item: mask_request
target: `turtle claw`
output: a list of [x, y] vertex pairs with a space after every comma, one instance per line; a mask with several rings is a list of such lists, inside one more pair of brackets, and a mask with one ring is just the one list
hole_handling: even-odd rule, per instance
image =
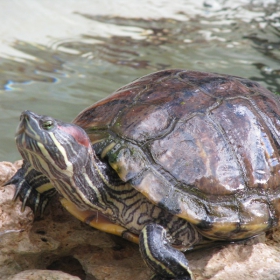
[[[24, 192], [24, 198], [23, 196], [21, 211], [23, 212], [25, 209], [28, 202], [28, 201], [32, 203], [32, 199], [31, 194], [32, 196], [32, 191], [34, 192], [31, 186], [24, 180], [18, 184], [23, 186], [25, 187], [21, 188], [20, 186], [18, 186], [16, 191], [17, 195], [16, 197], [19, 196], [21, 189], [22, 189], [22, 192]], [[38, 205], [38, 204], [40, 200], [40, 195], [41, 194], [37, 193], [37, 199], [35, 199], [32, 209], [35, 215], [36, 213], [37, 215]], [[34, 195], [36, 195], [35, 192]]]
[[19, 197], [22, 185], [24, 184], [25, 180], [24, 180], [19, 184], [17, 184], [17, 182], [8, 181], [5, 185], [5, 186], [8, 185], [12, 184], [17, 186], [15, 190], [15, 192], [12, 200], [14, 201]]
[[22, 202], [21, 211], [23, 212], [28, 205], [31, 208], [36, 216], [42, 216], [50, 197], [52, 197], [56, 192], [47, 177], [46, 177], [41, 173], [32, 168], [30, 164], [24, 161], [23, 165], [9, 181], [5, 183], [4, 187], [11, 184], [15, 185], [15, 192], [13, 198], [13, 202], [19, 197]]

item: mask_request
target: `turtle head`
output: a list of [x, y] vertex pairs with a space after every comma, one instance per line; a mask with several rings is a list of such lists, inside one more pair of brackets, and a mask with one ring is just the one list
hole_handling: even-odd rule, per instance
[[41, 116], [29, 111], [24, 111], [21, 115], [19, 125], [16, 134], [16, 141], [18, 149], [24, 159], [29, 162], [37, 170], [41, 172], [51, 179], [59, 179], [63, 176], [72, 176], [73, 172], [77, 172], [85, 166], [91, 153], [91, 146], [90, 141], [85, 131], [80, 127], [70, 123], [65, 123], [47, 116]]

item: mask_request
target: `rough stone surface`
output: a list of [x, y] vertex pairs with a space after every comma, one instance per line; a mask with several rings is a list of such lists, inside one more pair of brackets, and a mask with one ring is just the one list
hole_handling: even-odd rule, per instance
[[[12, 201], [14, 193], [14, 185], [0, 187], [0, 279], [7, 280], [28, 279], [32, 280], [49, 279], [114, 280], [147, 280], [151, 274], [144, 264], [140, 256], [137, 245], [128, 242], [118, 237], [101, 232], [86, 225], [71, 216], [60, 204], [59, 199], [54, 199], [49, 205], [43, 218], [35, 219], [31, 210], [27, 207], [24, 212], [21, 212], [21, 201]], [[246, 242], [232, 244], [186, 253], [196, 280], [208, 279], [213, 280], [231, 279], [262, 280], [280, 280], [280, 230], [275, 230]], [[0, 162], [0, 184], [2, 184], [12, 176], [20, 165], [20, 161], [14, 164], [6, 162]]]
[[60, 271], [42, 270], [27, 270], [22, 272], [21, 272], [12, 276], [8, 277], [7, 280], [43, 280], [47, 279], [58, 280], [78, 280], [81, 278], [74, 276], [70, 275], [66, 273]]

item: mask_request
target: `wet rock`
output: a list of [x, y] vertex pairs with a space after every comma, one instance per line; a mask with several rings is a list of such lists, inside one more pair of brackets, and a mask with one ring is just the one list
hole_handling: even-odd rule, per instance
[[[21, 201], [12, 201], [14, 193], [14, 186], [10, 185], [5, 187], [0, 187], [0, 279], [6, 280], [29, 279], [56, 279], [119, 280], [144, 280], [149, 279], [151, 273], [142, 260], [137, 246], [121, 238], [99, 231], [84, 224], [73, 217], [62, 207], [58, 199], [53, 199], [47, 208], [44, 217], [35, 219], [31, 210], [27, 206], [25, 211], [21, 212]], [[242, 243], [229, 244], [207, 249], [190, 252], [186, 254], [194, 274], [197, 280], [207, 279], [216, 280], [224, 279], [269, 280], [280, 279], [280, 230], [275, 230], [266, 234]], [[0, 182], [2, 183], [14, 174], [21, 162], [14, 164], [0, 161]]]

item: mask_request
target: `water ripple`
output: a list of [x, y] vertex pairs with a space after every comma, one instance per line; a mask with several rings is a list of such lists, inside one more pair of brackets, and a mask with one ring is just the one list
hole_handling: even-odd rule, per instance
[[247, 77], [259, 81], [275, 92], [280, 92], [280, 6], [276, 0], [259, 1], [239, 0], [235, 1], [207, 0], [199, 0], [195, 1], [179, 0], [175, 2], [160, 0], [127, 1], [117, 0], [108, 5], [107, 1], [96, 0], [92, 1], [83, 0], [77, 1], [58, 2], [26, 0], [20, 1], [11, 0], [2, 2], [0, 13], [3, 24], [0, 28], [0, 111], [0, 160], [16, 160], [19, 156], [12, 140], [21, 110], [29, 109], [41, 114], [50, 114], [54, 117], [70, 121], [80, 110], [107, 95], [119, 87], [149, 72], [172, 67], [193, 69], [225, 73]]

